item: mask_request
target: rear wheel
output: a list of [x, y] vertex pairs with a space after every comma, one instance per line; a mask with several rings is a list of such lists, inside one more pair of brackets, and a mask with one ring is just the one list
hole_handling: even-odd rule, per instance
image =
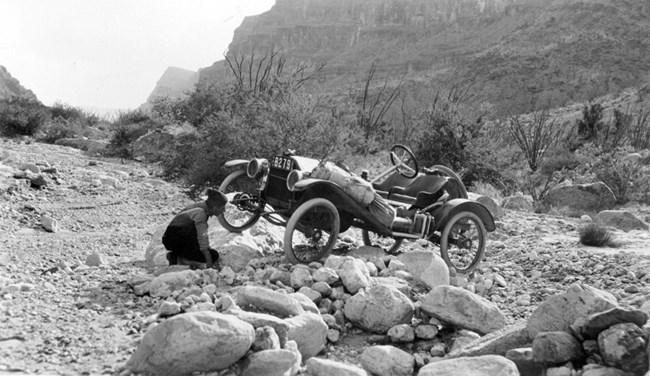
[[466, 274], [470, 273], [477, 268], [484, 255], [487, 235], [486, 230], [482, 222], [476, 214], [467, 211], [463, 211], [453, 216], [446, 224], [442, 232], [440, 242], [440, 254], [449, 267], [454, 267], [457, 272]]
[[388, 254], [393, 254], [397, 252], [403, 242], [403, 238], [394, 238], [387, 236], [383, 236], [374, 232], [363, 229], [362, 232], [362, 237], [364, 245], [369, 246], [379, 247], [384, 249]]
[[220, 224], [226, 229], [231, 232], [241, 232], [253, 226], [259, 219], [264, 209], [264, 204], [259, 200], [258, 187], [261, 185], [259, 179], [249, 178], [245, 170], [237, 170], [226, 177], [218, 189], [228, 196], [228, 201], [224, 213], [217, 217]]
[[340, 222], [339, 214], [336, 208], [330, 201], [320, 198], [316, 198], [303, 203], [292, 215], [287, 224], [284, 239], [284, 249], [288, 260], [294, 264], [301, 263], [307, 264], [311, 262], [320, 260], [327, 256], [332, 250], [334, 246], [339, 232]]

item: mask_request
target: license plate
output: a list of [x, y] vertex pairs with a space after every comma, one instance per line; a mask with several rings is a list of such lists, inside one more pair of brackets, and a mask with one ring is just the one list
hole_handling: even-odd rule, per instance
[[289, 158], [282, 157], [278, 156], [277, 156], [273, 158], [272, 163], [272, 167], [289, 171], [292, 169], [292, 165], [293, 161]]

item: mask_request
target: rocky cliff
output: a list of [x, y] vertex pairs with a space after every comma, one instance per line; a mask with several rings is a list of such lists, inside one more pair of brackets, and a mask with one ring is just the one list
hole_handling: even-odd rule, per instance
[[[325, 89], [333, 92], [344, 91], [362, 79], [372, 63], [377, 64], [380, 74], [397, 78], [404, 76], [406, 82], [422, 88], [434, 89], [456, 85], [470, 86], [477, 99], [490, 102], [503, 111], [526, 107], [532, 103], [555, 106], [584, 101], [632, 86], [647, 83], [650, 76], [650, 61], [645, 57], [650, 48], [650, 3], [644, 0], [299, 0], [277, 0], [275, 5], [266, 13], [246, 18], [235, 33], [227, 54], [249, 54], [271, 48], [282, 51], [290, 61], [325, 62]], [[199, 80], [223, 81], [228, 73], [222, 60], [199, 72]]]
[[147, 99], [147, 104], [152, 104], [157, 98], [164, 98], [177, 99], [182, 97], [187, 92], [192, 90], [198, 79], [198, 73], [196, 72], [176, 67], [168, 67], [159, 80], [158, 80], [154, 89]]
[[15, 96], [26, 97], [32, 99], [37, 100], [36, 96], [32, 91], [27, 89], [22, 86], [18, 80], [11, 76], [5, 67], [0, 65], [0, 99], [9, 98]]

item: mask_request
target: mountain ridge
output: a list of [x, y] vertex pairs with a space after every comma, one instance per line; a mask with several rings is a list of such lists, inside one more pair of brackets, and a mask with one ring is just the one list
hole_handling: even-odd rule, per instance
[[4, 66], [0, 65], [0, 99], [7, 99], [13, 97], [26, 97], [26, 98], [38, 101], [36, 95], [31, 91], [22, 86], [18, 80], [12, 76]]

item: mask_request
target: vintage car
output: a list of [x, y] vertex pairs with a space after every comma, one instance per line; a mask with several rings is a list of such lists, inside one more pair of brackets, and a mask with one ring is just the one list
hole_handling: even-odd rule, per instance
[[353, 227], [361, 230], [364, 244], [384, 247], [389, 252], [397, 252], [404, 240], [424, 239], [439, 246], [441, 256], [449, 266], [461, 273], [470, 273], [478, 266], [485, 252], [487, 232], [495, 229], [493, 218], [484, 206], [467, 198], [467, 192], [460, 178], [451, 170], [443, 166], [434, 166], [421, 172], [416, 159], [409, 148], [397, 144], [390, 149], [391, 167], [369, 181], [365, 171], [359, 176], [331, 163], [294, 155], [291, 151], [268, 159], [230, 160], [224, 165], [233, 170], [218, 188], [230, 198], [226, 210], [218, 219], [222, 226], [232, 232], [240, 232], [251, 227], [262, 217], [271, 223], [285, 227], [284, 249], [287, 259], [294, 263], [308, 263], [324, 259], [334, 249], [339, 234]]

